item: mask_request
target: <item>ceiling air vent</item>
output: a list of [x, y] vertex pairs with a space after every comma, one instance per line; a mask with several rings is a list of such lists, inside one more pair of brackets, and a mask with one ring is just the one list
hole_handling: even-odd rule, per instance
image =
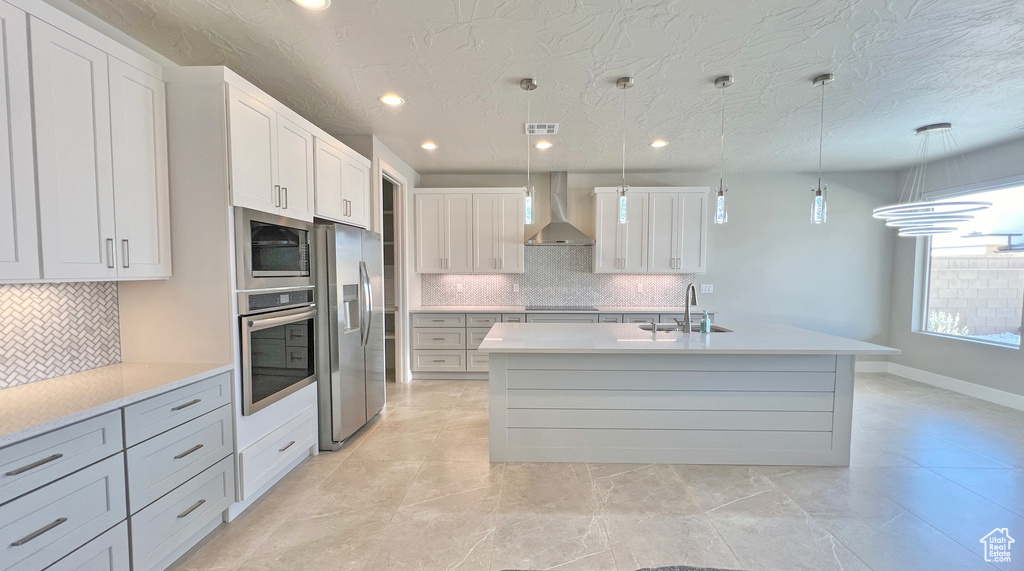
[[531, 135], [553, 135], [557, 134], [559, 123], [525, 123], [526, 134]]

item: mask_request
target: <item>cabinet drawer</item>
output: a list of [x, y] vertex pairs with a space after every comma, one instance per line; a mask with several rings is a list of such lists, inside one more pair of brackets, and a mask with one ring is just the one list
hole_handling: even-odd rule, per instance
[[131, 446], [202, 415], [231, 402], [230, 389], [231, 373], [224, 373], [214, 377], [189, 385], [124, 408], [125, 437], [127, 446]]
[[0, 507], [0, 570], [36, 570], [45, 568], [126, 518], [126, 506], [123, 455], [117, 454]]
[[233, 448], [231, 406], [224, 406], [212, 412], [130, 448], [127, 452], [127, 461], [130, 511], [134, 513], [151, 503], [231, 453]]
[[438, 314], [413, 314], [413, 327], [465, 327], [466, 323], [466, 314], [460, 314], [440, 313]]
[[466, 327], [489, 327], [501, 321], [501, 314], [466, 314]]
[[599, 323], [623, 323], [623, 314], [599, 314]]
[[50, 567], [46, 571], [129, 571], [129, 552], [127, 526], [128, 522], [124, 521], [73, 552]]
[[120, 411], [112, 411], [103, 415], [74, 424], [0, 449], [0, 505], [19, 496], [118, 452], [123, 448]]
[[412, 371], [419, 372], [466, 372], [466, 351], [462, 350], [412, 350]]
[[511, 323], [526, 323], [526, 314], [502, 314], [502, 322]]
[[224, 459], [131, 517], [133, 532], [131, 536], [133, 571], [147, 571], [155, 568], [169, 556], [180, 548], [209, 523], [222, 518], [222, 512], [234, 501], [234, 475], [233, 458]]
[[467, 351], [467, 371], [478, 372], [489, 372], [489, 354], [476, 351]]
[[659, 321], [659, 314], [623, 314], [623, 323], [654, 323]]
[[474, 350], [478, 348], [490, 330], [490, 327], [482, 327], [478, 328], [471, 328], [467, 329], [467, 349]]
[[566, 313], [562, 314], [556, 313], [539, 313], [535, 314], [527, 314], [527, 322], [532, 323], [598, 323], [598, 314]]
[[413, 331], [413, 349], [466, 349], [466, 330], [454, 328], [415, 328]]
[[315, 444], [317, 431], [315, 408], [310, 408], [239, 453], [239, 463], [242, 501], [247, 498], [269, 482], [293, 461], [308, 454], [309, 448]]

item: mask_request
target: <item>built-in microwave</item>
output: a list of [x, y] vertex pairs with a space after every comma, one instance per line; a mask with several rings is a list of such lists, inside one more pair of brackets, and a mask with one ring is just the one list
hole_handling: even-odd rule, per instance
[[239, 315], [241, 356], [243, 415], [249, 415], [278, 401], [315, 381], [317, 373], [316, 338], [316, 319], [317, 309], [314, 303], [314, 287], [243, 292], [239, 294]]
[[284, 287], [307, 287], [315, 285], [312, 273], [312, 224], [301, 221], [242, 208], [235, 208], [236, 271], [239, 291]]

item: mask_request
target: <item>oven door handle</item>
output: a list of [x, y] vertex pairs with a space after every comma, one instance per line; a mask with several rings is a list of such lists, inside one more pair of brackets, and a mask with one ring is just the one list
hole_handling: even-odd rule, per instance
[[252, 317], [246, 319], [246, 323], [250, 331], [256, 331], [287, 324], [301, 321], [315, 317], [317, 311], [315, 305], [312, 305], [307, 308], [303, 308], [271, 317]]

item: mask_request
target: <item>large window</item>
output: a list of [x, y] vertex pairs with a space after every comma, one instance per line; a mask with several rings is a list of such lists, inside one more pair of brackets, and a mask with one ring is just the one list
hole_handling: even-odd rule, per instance
[[937, 235], [930, 238], [928, 273], [928, 288], [923, 315], [923, 331], [1014, 347], [1021, 346], [1022, 313], [1024, 309], [1024, 235], [1024, 185], [957, 196], [946, 200], [981, 200], [993, 203], [993, 207], [977, 214], [975, 219], [954, 233]]

